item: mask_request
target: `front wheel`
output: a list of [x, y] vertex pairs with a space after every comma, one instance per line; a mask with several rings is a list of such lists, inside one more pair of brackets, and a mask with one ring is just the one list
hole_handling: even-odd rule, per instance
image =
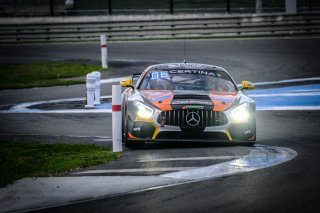
[[125, 141], [125, 145], [127, 148], [136, 149], [142, 149], [144, 147], [145, 143], [146, 142], [140, 141], [131, 141], [127, 140]]
[[126, 106], [127, 105], [123, 104], [123, 108], [122, 127], [122, 136], [123, 142], [127, 148], [136, 149], [141, 149], [143, 148], [145, 143], [142, 141], [129, 141], [128, 138], [128, 120], [127, 115]]

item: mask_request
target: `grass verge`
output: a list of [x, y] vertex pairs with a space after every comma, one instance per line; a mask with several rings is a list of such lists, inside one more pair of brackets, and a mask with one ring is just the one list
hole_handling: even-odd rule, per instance
[[77, 80], [63, 79], [68, 78], [83, 76], [93, 71], [101, 71], [102, 69], [100, 66], [88, 64], [81, 64], [58, 62], [50, 62], [46, 63], [22, 64], [0, 64], [0, 89], [18, 89], [22, 88], [43, 87], [63, 85], [80, 84], [86, 82], [83, 80]]
[[113, 153], [112, 151], [96, 145], [80, 144], [41, 144], [29, 142], [0, 142], [0, 188], [14, 181], [24, 177], [32, 177], [49, 176], [79, 168], [82, 168], [115, 160], [120, 157], [120, 153]]

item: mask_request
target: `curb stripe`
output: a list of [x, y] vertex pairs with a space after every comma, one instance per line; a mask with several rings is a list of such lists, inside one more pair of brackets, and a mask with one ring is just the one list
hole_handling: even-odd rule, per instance
[[121, 112], [121, 105], [112, 105], [112, 112]]

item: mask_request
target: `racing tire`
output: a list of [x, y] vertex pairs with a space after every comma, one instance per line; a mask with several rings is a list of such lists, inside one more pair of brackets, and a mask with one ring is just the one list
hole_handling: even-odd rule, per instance
[[122, 111], [123, 112], [122, 117], [122, 142], [126, 144], [127, 144], [127, 131], [126, 116], [127, 118], [126, 112], [126, 108], [124, 103], [123, 101], [122, 106], [123, 106]]
[[255, 142], [245, 142], [244, 145], [245, 146], [251, 147], [255, 145]]

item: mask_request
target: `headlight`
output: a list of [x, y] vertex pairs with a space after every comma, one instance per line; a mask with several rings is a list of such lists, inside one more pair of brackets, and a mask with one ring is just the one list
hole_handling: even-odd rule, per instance
[[150, 107], [140, 102], [135, 102], [135, 106], [136, 106], [138, 111], [137, 112], [138, 117], [144, 118], [148, 118], [152, 117], [152, 116], [154, 112], [154, 110]]
[[231, 113], [232, 121], [238, 123], [244, 123], [248, 122], [248, 120], [250, 116], [249, 109], [249, 104], [247, 103], [245, 103], [231, 110]]

